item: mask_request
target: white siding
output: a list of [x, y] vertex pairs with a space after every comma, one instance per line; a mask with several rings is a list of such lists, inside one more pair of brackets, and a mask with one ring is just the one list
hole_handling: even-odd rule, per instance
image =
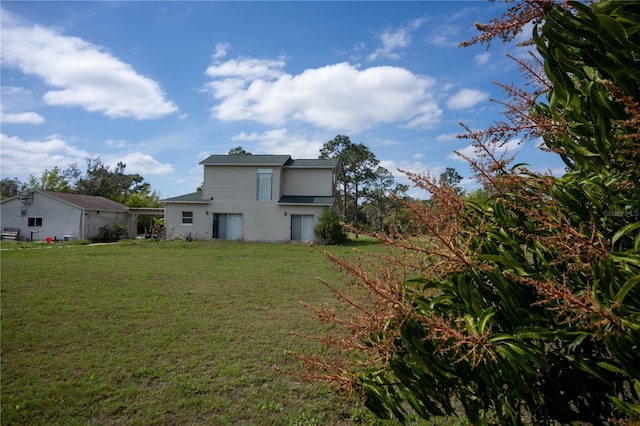
[[[168, 203], [165, 208], [165, 230], [166, 238], [170, 239], [177, 238], [186, 238], [190, 233], [192, 238], [205, 239], [212, 239], [212, 226], [213, 218], [209, 206], [205, 204], [185, 203], [178, 204], [176, 203]], [[192, 224], [182, 224], [182, 211], [193, 212], [193, 217]]]
[[[124, 212], [116, 212], [87, 210], [87, 211], [46, 195], [35, 192], [31, 204], [25, 205], [18, 199], [9, 200], [2, 203], [1, 219], [0, 226], [4, 228], [18, 228], [23, 239], [33, 239], [33, 241], [42, 241], [48, 237], [61, 240], [67, 235], [72, 235], [76, 239], [91, 239], [98, 235], [100, 227], [111, 224], [116, 221], [128, 227], [129, 215]], [[42, 218], [42, 226], [29, 226], [28, 218]]]
[[295, 168], [285, 168], [283, 171], [283, 195], [304, 196], [332, 196], [334, 192], [333, 174], [333, 170], [329, 169]]

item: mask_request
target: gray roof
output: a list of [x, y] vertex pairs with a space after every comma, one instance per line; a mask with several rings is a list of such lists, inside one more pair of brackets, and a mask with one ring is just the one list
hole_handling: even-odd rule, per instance
[[100, 196], [94, 196], [88, 195], [67, 193], [48, 191], [37, 191], [84, 209], [108, 211], [125, 212], [128, 212], [128, 207], [116, 202]]
[[166, 203], [207, 203], [210, 201], [203, 199], [202, 195], [202, 191], [199, 191], [191, 193], [182, 195], [161, 200]]
[[253, 165], [276, 166], [283, 166], [291, 157], [288, 155], [212, 155], [199, 163], [201, 165]]
[[334, 196], [282, 196], [278, 202], [278, 204], [294, 204], [315, 205], [332, 206], [336, 199]]
[[287, 167], [313, 168], [335, 168], [338, 163], [338, 159], [291, 159], [284, 165]]

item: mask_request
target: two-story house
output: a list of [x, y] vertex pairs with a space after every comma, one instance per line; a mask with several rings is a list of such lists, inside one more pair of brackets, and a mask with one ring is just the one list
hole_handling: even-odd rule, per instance
[[287, 155], [211, 155], [200, 163], [204, 168], [204, 183], [201, 191], [171, 198], [165, 200], [165, 226], [167, 238], [184, 237], [189, 236], [201, 239], [240, 239], [250, 241], [314, 241], [314, 230], [318, 218], [326, 208], [334, 208], [336, 200], [335, 188], [337, 159], [293, 159]]

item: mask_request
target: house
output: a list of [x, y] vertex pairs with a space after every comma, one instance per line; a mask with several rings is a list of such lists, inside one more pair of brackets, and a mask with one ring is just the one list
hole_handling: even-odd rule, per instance
[[123, 205], [103, 197], [35, 190], [36, 191], [22, 191], [19, 195], [0, 201], [0, 228], [18, 230], [20, 238], [32, 241], [46, 240], [48, 237], [54, 240], [91, 239], [97, 237], [102, 227], [117, 222], [127, 226], [131, 235], [132, 231], [132, 222], [129, 209]]
[[337, 159], [293, 159], [287, 155], [212, 155], [198, 164], [204, 165], [204, 183], [201, 191], [163, 200], [165, 204], [165, 229], [167, 238], [186, 237], [205, 239], [223, 239], [257, 241], [314, 241], [314, 229], [318, 219], [325, 209], [334, 208], [336, 200], [335, 190]]

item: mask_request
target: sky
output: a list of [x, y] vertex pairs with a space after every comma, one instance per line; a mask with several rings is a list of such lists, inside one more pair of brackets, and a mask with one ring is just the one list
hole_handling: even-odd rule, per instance
[[[39, 177], [45, 169], [65, 168], [74, 163], [85, 169], [87, 158], [99, 157], [108, 167], [124, 162], [128, 173], [139, 173], [163, 199], [196, 191], [203, 179], [201, 161], [211, 154], [224, 154], [238, 145], [254, 154], [290, 154], [294, 159], [317, 158], [322, 145], [339, 135], [347, 135], [352, 142], [365, 144], [400, 183], [409, 183], [398, 169], [438, 175], [451, 166], [464, 177], [462, 184], [467, 190], [476, 187], [468, 163], [454, 154], [454, 149], [472, 155], [468, 142], [455, 137], [463, 132], [461, 122], [473, 129], [482, 129], [502, 118], [502, 107], [491, 99], [505, 99], [496, 83], [522, 82], [520, 72], [507, 53], [521, 57], [525, 49], [495, 41], [487, 51], [487, 46], [457, 47], [477, 34], [474, 22], [487, 22], [507, 9], [505, 3], [480, 1], [321, 1], [236, 1], [144, 1], [114, 2], [2, 1], [0, 5], [1, 31], [0, 175], [27, 181], [30, 175]], [[540, 151], [537, 141], [507, 140], [506, 148], [534, 170], [561, 174], [564, 165], [556, 155]], [[426, 198], [418, 189], [410, 189], [410, 196]]]

